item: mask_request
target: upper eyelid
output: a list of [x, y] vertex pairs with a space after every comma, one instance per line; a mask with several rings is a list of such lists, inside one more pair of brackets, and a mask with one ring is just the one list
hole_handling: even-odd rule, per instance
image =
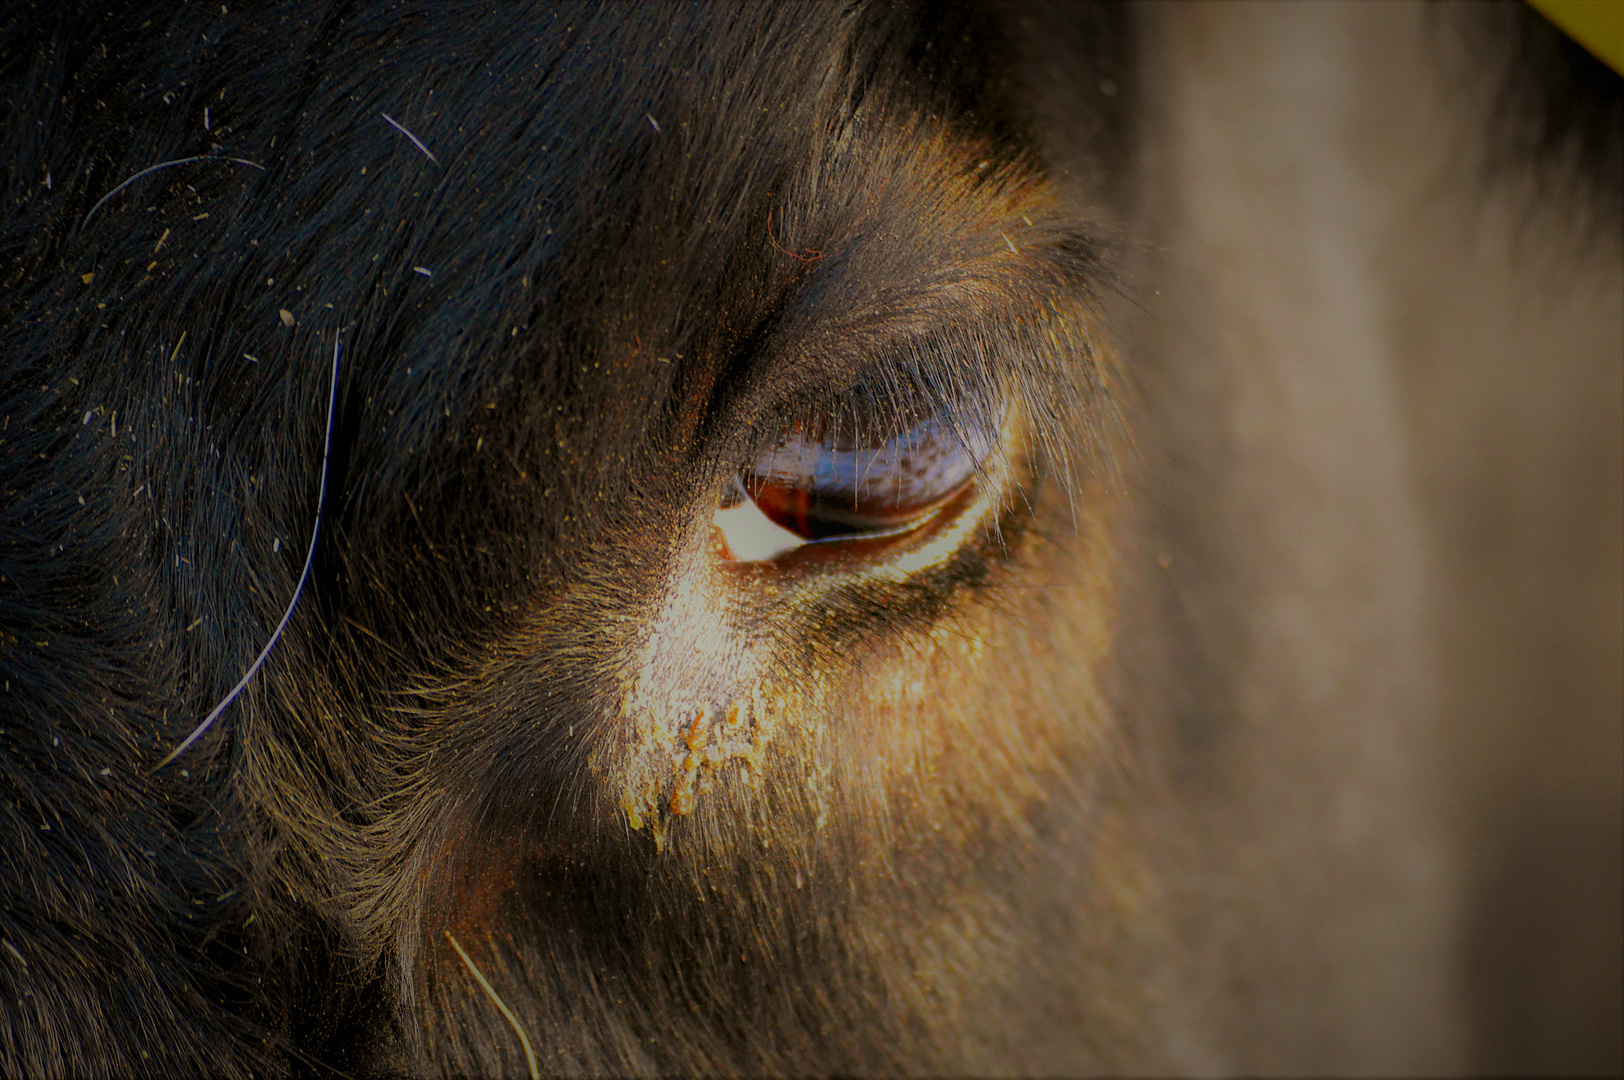
[[[732, 429], [744, 433], [731, 457], [748, 457], [762, 452], [793, 422], [821, 412], [840, 414], [851, 402], [854, 391], [861, 386], [880, 399], [875, 418], [881, 423], [901, 423], [908, 413], [951, 411], [969, 416], [981, 411], [996, 412], [1002, 397], [1003, 385], [1010, 373], [997, 363], [964, 365], [965, 351], [960, 344], [941, 338], [907, 343], [914, 356], [905, 361], [894, 355], [868, 358], [854, 369], [842, 368], [820, 372], [792, 389], [782, 389], [773, 401]], [[898, 419], [891, 421], [886, 412], [894, 408]], [[885, 402], [885, 396], [894, 394], [894, 402]]]
[[730, 459], [759, 451], [784, 419], [803, 409], [833, 404], [858, 381], [882, 381], [910, 365], [959, 403], [996, 408], [995, 398], [1014, 381], [1029, 381], [1034, 360], [1026, 344], [1048, 336], [1032, 331], [1057, 319], [1062, 307], [1091, 307], [1099, 290], [1113, 285], [1098, 246], [1079, 223], [1044, 223], [1042, 243], [1029, 244], [1016, 259], [1006, 259], [996, 251], [955, 279], [913, 290], [901, 284], [889, 293], [888, 310], [829, 318], [815, 308], [799, 308], [794, 298], [720, 379], [698, 427], [699, 444]]
[[[940, 351], [962, 353], [967, 344], [996, 343], [1008, 323], [1047, 321], [1054, 313], [1053, 301], [1090, 300], [1113, 281], [1098, 245], [1078, 226], [1041, 229], [1041, 237], [1007, 257], [1001, 247], [950, 274], [922, 283], [875, 290], [869, 310], [827, 318], [814, 306], [800, 310], [791, 298], [784, 316], [764, 343], [763, 356], [792, 368], [825, 366], [857, 371], [871, 357], [889, 354], [934, 343]], [[796, 343], [788, 348], [777, 343], [786, 337]], [[833, 364], [819, 365], [822, 357], [832, 358]]]
[[1009, 351], [1023, 346], [1012, 331], [1017, 326], [1032, 328], [1056, 318], [1050, 294], [1028, 295], [1019, 303], [984, 312], [949, 311], [925, 326], [912, 319], [902, 328], [868, 326], [854, 335], [837, 326], [795, 346], [786, 357], [778, 350], [766, 350], [759, 363], [771, 368], [756, 394], [782, 401], [827, 393], [834, 396], [856, 384], [883, 385], [911, 376], [947, 388], [969, 375], [971, 388], [990, 385], [1014, 366]]

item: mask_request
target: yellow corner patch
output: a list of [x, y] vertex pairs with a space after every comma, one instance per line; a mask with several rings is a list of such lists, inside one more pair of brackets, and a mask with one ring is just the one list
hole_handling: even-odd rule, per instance
[[1617, 73], [1624, 74], [1624, 0], [1526, 0], [1530, 5]]

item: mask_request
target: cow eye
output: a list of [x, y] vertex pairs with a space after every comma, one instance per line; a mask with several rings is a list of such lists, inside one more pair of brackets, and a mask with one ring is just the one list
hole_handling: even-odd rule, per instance
[[974, 410], [902, 410], [860, 387], [839, 409], [819, 411], [788, 423], [766, 449], [739, 469], [731, 500], [726, 498], [716, 520], [733, 558], [743, 561], [766, 559], [803, 544], [877, 538], [909, 532], [931, 521], [974, 483], [997, 437], [996, 424]]

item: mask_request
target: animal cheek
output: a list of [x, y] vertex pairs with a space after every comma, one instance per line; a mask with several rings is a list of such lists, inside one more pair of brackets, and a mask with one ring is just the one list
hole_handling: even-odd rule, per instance
[[759, 778], [764, 754], [775, 734], [786, 703], [767, 686], [768, 651], [752, 632], [723, 577], [714, 572], [715, 554], [698, 544], [674, 560], [676, 568], [661, 590], [642, 636], [632, 644], [619, 675], [619, 706], [605, 741], [591, 754], [590, 767], [634, 832], [648, 826], [657, 846], [664, 848], [666, 822], [692, 813], [701, 795], [719, 781], [749, 785]]

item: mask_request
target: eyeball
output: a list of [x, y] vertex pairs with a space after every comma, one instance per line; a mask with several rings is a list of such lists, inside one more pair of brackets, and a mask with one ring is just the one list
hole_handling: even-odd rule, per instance
[[978, 418], [938, 411], [912, 420], [903, 430], [890, 432], [874, 420], [872, 404], [793, 424], [782, 432], [772, 446], [739, 470], [735, 492], [724, 500], [715, 520], [736, 560], [766, 560], [802, 544], [882, 537], [908, 532], [928, 522], [975, 481], [996, 440], [996, 428]]

